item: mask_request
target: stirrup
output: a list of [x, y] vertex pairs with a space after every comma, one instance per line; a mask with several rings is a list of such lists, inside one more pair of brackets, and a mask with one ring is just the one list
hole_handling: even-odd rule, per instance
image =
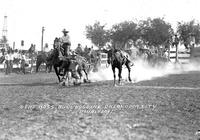
[[134, 63], [130, 62], [130, 65], [131, 67], [134, 66]]

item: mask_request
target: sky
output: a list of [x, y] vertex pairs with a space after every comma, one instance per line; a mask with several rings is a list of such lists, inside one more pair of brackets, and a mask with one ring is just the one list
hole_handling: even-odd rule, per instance
[[76, 48], [78, 43], [81, 43], [84, 47], [86, 44], [89, 48], [91, 46], [91, 42], [85, 37], [85, 27], [88, 25], [93, 25], [96, 21], [100, 21], [101, 25], [106, 24], [106, 27], [109, 28], [113, 25], [127, 20], [128, 21], [132, 20], [136, 21], [148, 18], [164, 17], [165, 21], [171, 23], [173, 28], [175, 29], [178, 22], [182, 21], [187, 22], [193, 19], [200, 21], [200, 4], [199, 0], [0, 0], [0, 31], [2, 36], [2, 32], [4, 23], [4, 16], [7, 15], [7, 35], [10, 46], [13, 46], [13, 42], [15, 42], [15, 48], [21, 48], [21, 40], [25, 40], [24, 41], [25, 46], [22, 48], [26, 49], [29, 48], [32, 43], [36, 45], [36, 49], [39, 50], [41, 49], [41, 45], [42, 27], [45, 26], [44, 37], [44, 44], [48, 43], [50, 48], [52, 48], [53, 41], [55, 37], [62, 37], [62, 31], [64, 28], [69, 31], [69, 36], [70, 34], [72, 44], [72, 48]]

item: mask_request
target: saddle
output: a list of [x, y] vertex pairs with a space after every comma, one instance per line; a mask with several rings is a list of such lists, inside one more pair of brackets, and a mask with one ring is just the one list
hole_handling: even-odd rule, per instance
[[59, 58], [60, 60], [64, 60], [64, 57], [67, 57], [65, 56], [64, 55], [64, 48], [62, 47], [60, 47], [59, 54]]
[[129, 54], [125, 52], [120, 50], [119, 53], [120, 51], [121, 57], [122, 57], [124, 62], [128, 61], [128, 62], [130, 65], [131, 66], [135, 65], [131, 62], [131, 60]]

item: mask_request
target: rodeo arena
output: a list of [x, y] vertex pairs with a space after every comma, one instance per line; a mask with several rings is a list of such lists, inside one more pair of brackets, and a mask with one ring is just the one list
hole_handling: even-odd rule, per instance
[[[95, 46], [85, 47], [78, 43], [75, 49], [70, 49], [72, 42], [66, 42], [65, 38], [56, 37], [51, 45], [46, 45], [38, 51], [35, 44], [31, 44], [29, 49], [15, 49], [5, 40], [5, 36], [2, 37], [0, 47], [1, 52], [0, 59], [0, 140], [107, 140], [200, 140], [200, 47], [195, 41], [195, 38], [191, 38], [190, 42], [186, 48], [176, 35], [174, 35], [172, 41], [162, 46], [158, 50], [156, 47], [140, 46], [136, 46], [143, 40], [139, 39], [135, 41], [129, 39], [123, 45], [119, 43], [109, 43], [97, 50]], [[21, 40], [21, 48], [25, 48], [24, 45], [25, 40]], [[70, 32], [64, 29], [60, 32], [66, 33]], [[48, 51], [44, 50], [48, 47]]]

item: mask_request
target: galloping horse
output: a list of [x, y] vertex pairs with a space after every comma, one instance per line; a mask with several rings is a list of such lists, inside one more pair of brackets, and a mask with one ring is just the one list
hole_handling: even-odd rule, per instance
[[118, 81], [120, 85], [121, 83], [122, 75], [121, 77], [122, 71], [122, 66], [125, 65], [127, 67], [128, 71], [128, 80], [131, 82], [132, 81], [130, 76], [131, 68], [132, 63], [129, 61], [128, 56], [125, 55], [129, 55], [124, 52], [116, 49], [112, 50], [112, 49], [106, 52], [108, 53], [107, 61], [109, 65], [110, 63], [112, 68], [114, 79], [114, 86], [116, 86], [116, 82], [115, 81], [116, 81], [115, 68], [119, 69], [118, 70], [118, 75], [119, 79]]
[[[72, 74], [72, 77], [76, 79], [81, 79], [82, 75], [82, 71], [84, 71], [86, 76], [85, 82], [89, 81], [88, 78], [88, 70], [87, 72], [88, 67], [86, 59], [85, 59], [82, 57], [77, 55], [73, 57], [74, 56], [69, 56], [69, 58], [63, 57], [62, 61], [61, 59], [60, 61], [58, 47], [57, 45], [60, 45], [59, 40], [57, 37], [54, 41], [54, 49], [52, 53], [47, 58], [47, 62], [51, 62], [52, 63], [55, 70], [55, 72], [58, 78], [59, 82], [61, 82], [60, 76], [63, 76], [64, 79], [67, 73], [67, 78], [69, 78], [69, 72], [73, 73]], [[62, 74], [60, 73], [62, 68], [63, 70], [64, 68], [64, 73]]]
[[58, 78], [58, 81], [61, 82], [61, 80], [60, 76], [62, 76], [59, 72], [59, 68], [60, 68], [63, 62], [63, 60], [60, 60], [58, 56], [59, 56], [59, 53], [57, 49], [54, 49], [51, 53], [46, 59], [47, 62], [52, 64], [54, 68], [56, 74]]
[[74, 77], [77, 81], [77, 82], [73, 84], [81, 84], [79, 83], [78, 83], [78, 79], [82, 80], [83, 76], [83, 72], [82, 74], [83, 71], [85, 75], [85, 78], [83, 80], [84, 83], [90, 83], [90, 81], [88, 77], [88, 73], [89, 73], [91, 69], [90, 65], [86, 59], [86, 58], [79, 55], [71, 55], [69, 58], [69, 60], [63, 60], [62, 68], [64, 68], [64, 72], [63, 75], [64, 77], [67, 73], [67, 77], [69, 81], [70, 79], [69, 72], [71, 72], [73, 79]]

